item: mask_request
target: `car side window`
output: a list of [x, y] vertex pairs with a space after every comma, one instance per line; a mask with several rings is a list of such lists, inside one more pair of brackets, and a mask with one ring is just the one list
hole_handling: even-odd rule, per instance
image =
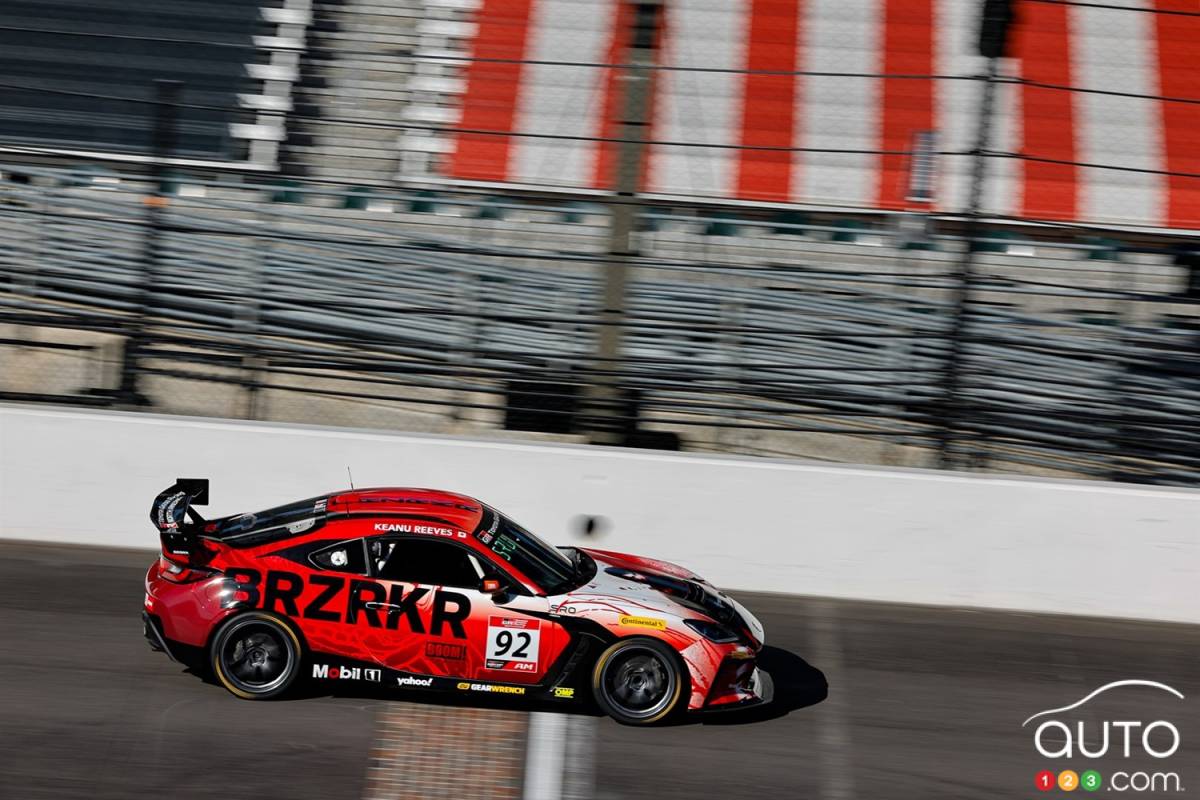
[[366, 574], [366, 558], [362, 540], [351, 540], [326, 547], [311, 554], [309, 558], [314, 565], [320, 569], [357, 574]]
[[378, 578], [402, 582], [465, 588], [479, 588], [482, 577], [478, 562], [464, 549], [448, 543], [431, 539], [416, 539], [398, 538], [373, 540], [370, 547], [372, 561]]

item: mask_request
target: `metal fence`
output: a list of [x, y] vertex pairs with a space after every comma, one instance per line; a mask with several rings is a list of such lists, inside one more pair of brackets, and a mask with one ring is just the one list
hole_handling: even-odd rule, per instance
[[[595, 359], [606, 242], [606, 207], [462, 194], [347, 192], [319, 186], [266, 187], [173, 178], [174, 196], [162, 198], [141, 178], [104, 173], [9, 167], [0, 189], [0, 391], [5, 399], [152, 407], [162, 411], [462, 432], [509, 429], [582, 437], [613, 416], [626, 443], [928, 467], [946, 444], [955, 464], [972, 468], [1190, 485], [1200, 482], [1195, 416], [1200, 407], [1200, 377], [1195, 348], [1200, 316], [1184, 270], [1167, 249], [1080, 238], [1067, 229], [988, 233], [976, 241], [971, 292], [958, 308], [964, 240], [953, 235], [903, 236], [853, 220], [801, 222], [768, 215], [704, 216], [661, 207], [643, 215], [631, 268], [624, 355], [612, 364]], [[618, 386], [620, 403], [600, 414], [588, 392], [602, 376]], [[957, 379], [947, 378], [957, 352]]]

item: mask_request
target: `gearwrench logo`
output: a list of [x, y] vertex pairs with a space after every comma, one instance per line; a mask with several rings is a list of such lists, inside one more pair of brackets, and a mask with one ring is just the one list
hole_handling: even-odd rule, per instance
[[[1104, 685], [1072, 704], [1035, 713], [1021, 724], [1024, 729], [1037, 722], [1033, 730], [1034, 747], [1041, 756], [1050, 759], [1099, 759], [1104, 757], [1126, 759], [1168, 759], [1178, 751], [1181, 744], [1181, 735], [1177, 726], [1167, 719], [1117, 719], [1086, 722], [1073, 713], [1101, 695], [1114, 690], [1136, 687], [1148, 688], [1184, 700], [1184, 695], [1172, 687], [1159, 682], [1135, 679], [1117, 681]], [[1107, 781], [1108, 788], [1116, 792], [1135, 791], [1156, 791], [1183, 792], [1179, 776], [1175, 772], [1118, 770]], [[1049, 771], [1038, 772], [1036, 786], [1046, 792], [1055, 786], [1067, 792], [1081, 787], [1088, 791], [1096, 791], [1105, 783], [1103, 775], [1092, 768], [1080, 775], [1069, 768], [1056, 774]]]

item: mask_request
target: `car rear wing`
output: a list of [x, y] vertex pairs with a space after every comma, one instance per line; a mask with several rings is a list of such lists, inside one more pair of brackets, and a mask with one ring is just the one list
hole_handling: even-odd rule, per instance
[[209, 479], [179, 478], [172, 486], [158, 494], [154, 501], [150, 514], [151, 521], [159, 531], [164, 554], [180, 556], [191, 555], [196, 542], [196, 528], [205, 521], [192, 506], [206, 505], [208, 501]]

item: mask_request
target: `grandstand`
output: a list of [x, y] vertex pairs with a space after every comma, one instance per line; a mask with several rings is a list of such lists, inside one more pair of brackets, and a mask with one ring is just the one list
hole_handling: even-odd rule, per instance
[[285, 175], [363, 185], [393, 185], [397, 173], [399, 129], [411, 100], [414, 54], [419, 45], [419, 29], [427, 10], [420, 0], [317, 0], [312, 7], [312, 23], [300, 67], [300, 79], [295, 89], [295, 113], [280, 164]]
[[[960, 0], [779, 0], [772, 2], [687, 1], [667, 4], [659, 51], [646, 190], [652, 195], [706, 200], [763, 201], [827, 207], [958, 211], [965, 205], [977, 114], [977, 92], [986, 61], [976, 53], [979, 7]], [[1200, 94], [1200, 69], [1185, 51], [1200, 29], [1196, 16], [1149, 12], [1141, 2], [1071, 3], [1020, 1], [1011, 57], [1003, 62], [985, 210], [996, 215], [1112, 224], [1195, 228], [1200, 222], [1200, 167], [1195, 140], [1200, 113], [1188, 100]], [[603, 165], [616, 114], [614, 69], [630, 19], [623, 4], [591, 0], [545, 0], [521, 3], [483, 0], [474, 37], [461, 41], [460, 56], [472, 59], [462, 73], [459, 113], [445, 126], [445, 157], [429, 171], [434, 176], [565, 189], [606, 189], [612, 178]], [[917, 137], [928, 132], [936, 139], [938, 187], [933, 205], [909, 197], [909, 164]], [[1157, 4], [1160, 11], [1196, 11], [1194, 5], [1168, 0]], [[479, 128], [522, 135], [508, 138], [470, 133]], [[436, 108], [455, 105], [443, 95]]]
[[230, 168], [276, 169], [278, 145], [286, 137], [285, 124], [309, 18], [309, 0], [280, 0], [271, 4], [241, 0], [175, 0], [168, 4], [146, 0], [13, 0], [0, 6], [0, 147], [12, 156], [39, 155], [141, 162], [151, 154], [155, 96], [153, 81], [180, 81], [184, 89], [183, 105], [178, 111], [176, 157], [195, 163]]
[[[1176, 5], [1020, 0], [1011, 57], [1000, 61], [995, 113], [982, 119], [977, 101], [987, 64], [974, 50], [979, 9], [953, 0], [668, 0], [652, 39], [655, 58], [641, 192], [632, 200], [611, 194], [633, 7], [617, 0], [295, 0], [267, 5], [226, 0], [147, 8], [111, 0], [105, 8], [139, 11], [139, 26], [97, 17], [97, 5], [54, 0], [70, 13], [39, 16], [41, 5], [10, 3], [0, 15], [0, 34], [39, 45], [6, 50], [11, 68], [0, 192], [0, 312], [3, 397], [396, 428], [586, 439], [597, 422], [589, 386], [615, 378], [622, 393], [617, 415], [626, 443], [932, 467], [952, 444], [973, 468], [1181, 484], [1200, 482], [1194, 446], [1200, 385], [1193, 345], [1200, 321], [1192, 151], [1200, 74], [1177, 54], [1200, 20]], [[614, 200], [637, 205], [623, 356], [614, 364], [595, 358]], [[151, 80], [182, 79], [178, 146], [158, 182], [131, 168], [150, 159]], [[980, 209], [970, 209], [971, 153], [979, 124], [991, 126]], [[128, 48], [127, 68], [99, 77]]]

